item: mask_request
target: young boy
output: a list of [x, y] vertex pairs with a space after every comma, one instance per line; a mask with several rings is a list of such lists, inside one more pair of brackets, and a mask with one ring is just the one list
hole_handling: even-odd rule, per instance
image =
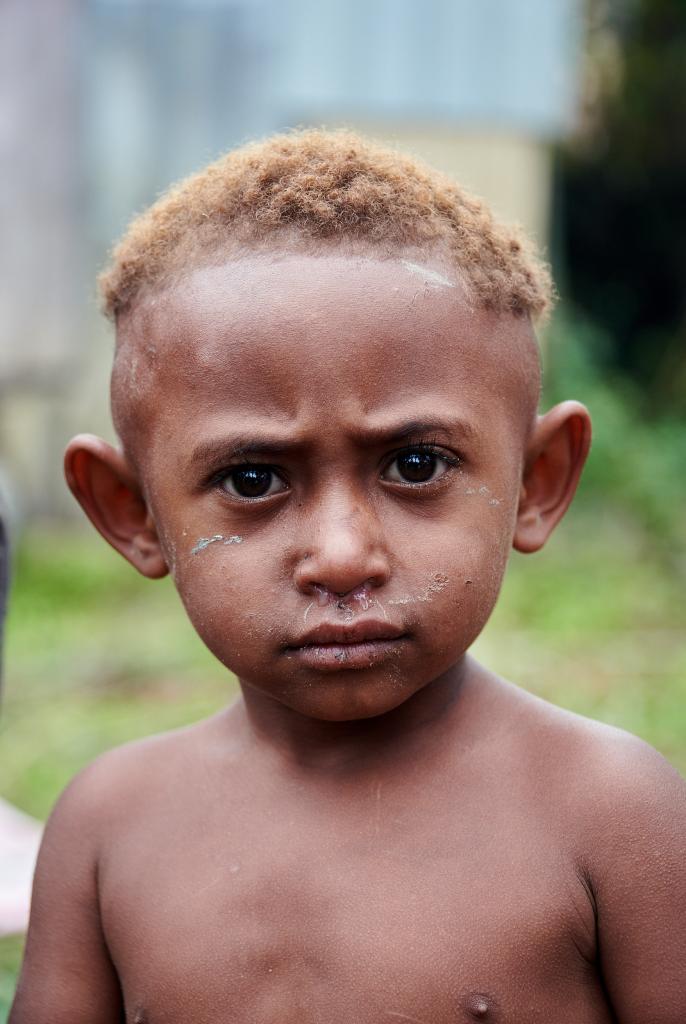
[[52, 815], [38, 863], [26, 956], [10, 1024], [316, 1024], [451, 1024], [478, 1020], [491, 1024], [683, 1024], [686, 1019], [686, 788], [673, 770], [641, 740], [550, 706], [489, 673], [466, 654], [492, 613], [511, 546], [527, 553], [541, 548], [572, 498], [590, 444], [589, 416], [575, 401], [538, 416], [539, 364], [532, 322], [550, 302], [547, 274], [515, 234], [496, 224], [483, 205], [437, 174], [350, 135], [307, 131], [238, 150], [170, 192], [130, 228], [102, 282], [106, 306], [118, 329], [111, 401], [121, 449], [87, 434], [72, 440], [65, 459], [70, 486], [96, 527], [143, 575], [172, 574], [189, 617], [209, 649], [240, 679], [242, 698], [209, 721], [105, 754], [71, 784]]

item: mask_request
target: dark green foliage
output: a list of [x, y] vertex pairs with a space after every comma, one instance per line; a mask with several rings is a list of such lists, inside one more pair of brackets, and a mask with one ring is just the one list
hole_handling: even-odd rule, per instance
[[548, 361], [550, 368], [545, 375], [544, 388], [546, 405], [571, 397], [583, 401], [589, 408], [593, 421], [593, 443], [577, 501], [588, 507], [596, 506], [604, 516], [615, 514], [628, 521], [641, 533], [643, 545], [667, 568], [683, 580], [686, 568], [686, 425], [674, 412], [651, 420], [646, 418], [639, 386], [620, 371], [603, 368], [609, 343], [607, 334], [579, 317], [571, 318], [563, 313], [556, 318], [548, 340]]
[[608, 334], [609, 345], [606, 353], [608, 364], [624, 370], [636, 384], [644, 405], [652, 414], [668, 407], [683, 414], [686, 395], [686, 168], [686, 3], [682, 0], [637, 0], [631, 3], [603, 3], [597, 0], [591, 6], [587, 91], [593, 92], [581, 134], [560, 151], [558, 163], [559, 237], [558, 246], [567, 279], [565, 294]]

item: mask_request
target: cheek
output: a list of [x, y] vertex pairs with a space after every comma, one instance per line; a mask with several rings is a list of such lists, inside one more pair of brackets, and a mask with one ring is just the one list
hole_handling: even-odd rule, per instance
[[[462, 582], [489, 590], [499, 585], [511, 547], [515, 521], [515, 506], [512, 500], [494, 498], [489, 488], [482, 486], [465, 487], [460, 493], [458, 502], [448, 514], [432, 521], [418, 522], [409, 528], [403, 523], [395, 548], [406, 568], [430, 566], [436, 570], [449, 574], [451, 581], [461, 578]], [[401, 557], [405, 548], [407, 557]]]
[[499, 516], [491, 515], [491, 522], [482, 525], [464, 537], [464, 550], [461, 562], [463, 587], [492, 605], [498, 595], [506, 567], [511, 546], [511, 531], [498, 522]]
[[225, 665], [236, 658], [236, 651], [250, 651], [252, 643], [260, 641], [269, 630], [269, 609], [276, 605], [274, 589], [253, 564], [250, 554], [236, 542], [226, 543], [216, 535], [205, 538], [199, 538], [190, 546], [189, 553], [178, 559], [174, 576], [176, 587], [192, 624], [203, 641]]
[[490, 506], [481, 508], [476, 505], [473, 512], [452, 529], [442, 524], [435, 537], [426, 529], [413, 547], [412, 560], [415, 566], [421, 566], [421, 584], [414, 597], [418, 610], [424, 608], [422, 618], [431, 637], [431, 643], [442, 648], [456, 644], [464, 649], [470, 645], [483, 628], [490, 615], [499, 593], [507, 564], [511, 543], [513, 512], [510, 508]]

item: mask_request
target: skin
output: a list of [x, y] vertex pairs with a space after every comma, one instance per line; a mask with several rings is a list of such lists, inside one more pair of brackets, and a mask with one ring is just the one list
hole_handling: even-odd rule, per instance
[[[572, 499], [590, 440], [588, 413], [573, 401], [536, 416], [538, 372], [535, 342], [527, 318], [492, 314], [473, 305], [453, 267], [437, 258], [377, 259], [361, 255], [284, 253], [196, 271], [167, 292], [147, 297], [121, 325], [112, 394], [124, 451], [85, 434], [67, 452], [67, 480], [97, 528], [138, 570], [153, 578], [171, 571], [191, 621], [209, 648], [240, 679], [242, 698], [206, 723], [107, 753], [73, 782], [52, 814], [39, 861], [26, 957], [10, 1024], [289, 1022], [452, 1024], [469, 1021], [574, 1024], [676, 1024], [686, 1019], [686, 798], [683, 783], [657, 753], [633, 737], [553, 708], [487, 672], [466, 654], [494, 607], [511, 546], [531, 552], [542, 546]], [[269, 483], [262, 497], [240, 497], [247, 478]]]

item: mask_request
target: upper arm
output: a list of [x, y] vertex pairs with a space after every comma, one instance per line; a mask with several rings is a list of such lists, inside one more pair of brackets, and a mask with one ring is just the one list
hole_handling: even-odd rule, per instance
[[36, 868], [25, 956], [9, 1024], [94, 1024], [119, 1024], [123, 1019], [123, 1008], [119, 984], [107, 950], [100, 922], [97, 889], [97, 850], [101, 838], [98, 833], [98, 808], [103, 806], [103, 795], [93, 780], [94, 769], [86, 769], [62, 795], [47, 825]]
[[598, 803], [601, 813], [597, 818], [590, 867], [596, 895], [600, 963], [606, 988], [620, 1024], [682, 1024], [686, 1019], [686, 784], [653, 748], [630, 736], [620, 742], [619, 758], [608, 765]]

